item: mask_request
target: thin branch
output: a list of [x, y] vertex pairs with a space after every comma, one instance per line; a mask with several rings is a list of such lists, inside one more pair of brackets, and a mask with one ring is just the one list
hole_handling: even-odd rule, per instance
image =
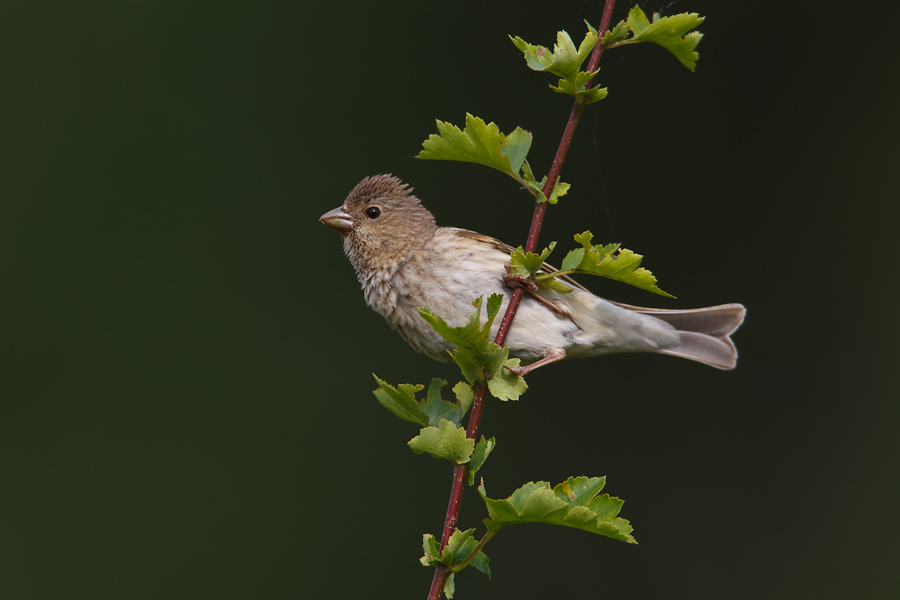
[[[548, 199], [558, 179], [577, 126], [584, 108], [584, 104], [576, 101], [572, 109], [542, 192]], [[440, 549], [445, 547], [456, 528], [462, 496], [465, 487], [468, 464], [455, 466], [452, 488], [443, 530]], [[500, 346], [504, 345], [524, 292], [523, 288], [515, 288], [494, 341]], [[473, 403], [467, 429], [467, 437], [475, 440], [480, 425], [486, 388], [484, 382], [479, 382]], [[542, 202], [536, 204], [525, 248], [525, 252], [534, 252], [537, 246], [539, 236], [548, 203]], [[436, 568], [427, 600], [439, 600], [449, 573], [447, 566], [439, 564]], [[606, 0], [598, 30], [600, 37], [608, 30], [616, 0]], [[588, 65], [588, 71], [592, 72], [596, 70], [604, 49], [599, 39], [592, 52]], [[584, 87], [590, 87], [589, 80]]]

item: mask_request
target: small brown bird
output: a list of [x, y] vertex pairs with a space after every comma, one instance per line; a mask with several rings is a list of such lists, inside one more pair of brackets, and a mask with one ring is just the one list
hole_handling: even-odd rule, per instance
[[[432, 358], [446, 362], [454, 346], [438, 335], [418, 313], [419, 307], [427, 307], [453, 327], [464, 324], [473, 310], [472, 301], [481, 295], [504, 294], [501, 316], [509, 300], [511, 279], [506, 270], [512, 248], [491, 237], [463, 229], [437, 226], [434, 218], [405, 183], [390, 175], [378, 175], [364, 179], [351, 191], [342, 206], [323, 215], [319, 221], [341, 232], [345, 251], [361, 282], [367, 303], [416, 350]], [[734, 368], [737, 354], [729, 335], [741, 324], [746, 309], [738, 303], [689, 310], [671, 310], [636, 307], [602, 299], [566, 277], [564, 281], [575, 290], [565, 295], [526, 281], [526, 290], [506, 342], [511, 356], [520, 358], [524, 366], [516, 370], [521, 375], [541, 365], [568, 357], [585, 357], [617, 352], [655, 352], [688, 358], [722, 369]], [[494, 321], [491, 336], [496, 336], [500, 318]]]

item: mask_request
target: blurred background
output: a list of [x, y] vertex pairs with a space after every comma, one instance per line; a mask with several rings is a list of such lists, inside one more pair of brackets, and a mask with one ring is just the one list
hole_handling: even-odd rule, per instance
[[[410, 182], [441, 224], [473, 228], [516, 245], [524, 242], [532, 207], [530, 197], [499, 173], [474, 165], [413, 160], [437, 119], [462, 124], [466, 112], [535, 134], [530, 162], [546, 174], [570, 108], [569, 98], [548, 91], [552, 76], [530, 72], [506, 35], [549, 46], [560, 28], [581, 40], [585, 18], [598, 25], [602, 1], [432, 4], [406, 1], [306, 3], [263, 2], [4, 2], [0, 8], [0, 556], [0, 598], [23, 599], [425, 598], [433, 571], [419, 566], [422, 533], [440, 531], [450, 486], [450, 464], [412, 454], [405, 443], [417, 430], [379, 407], [371, 373], [394, 383], [460, 378], [453, 368], [418, 356], [366, 306], [337, 234], [317, 222], [365, 175], [389, 171]], [[507, 528], [487, 546], [494, 579], [471, 570], [457, 576], [457, 599], [574, 595], [611, 598], [896, 598], [900, 444], [895, 263], [900, 194], [897, 48], [881, 31], [898, 12], [892, 3], [693, 2], [640, 2], [646, 12], [698, 12], [707, 17], [694, 74], [657, 46], [641, 45], [607, 52], [599, 78], [611, 93], [586, 113], [563, 172], [573, 191], [550, 211], [541, 241], [558, 240], [564, 253], [583, 229], [640, 252], [673, 301], [605, 281], [586, 282], [600, 295], [631, 303], [680, 308], [738, 301], [748, 305], [748, 319], [735, 337], [741, 356], [737, 370], [725, 373], [667, 356], [631, 355], [561, 363], [529, 375], [530, 391], [518, 402], [487, 404], [482, 430], [499, 444], [481, 474], [492, 497], [504, 497], [527, 480], [558, 482], [570, 475], [605, 475], [641, 545], [631, 546], [575, 530], [537, 525]], [[463, 503], [461, 526], [480, 528], [485, 509], [471, 488]], [[613, 20], [622, 19], [632, 4], [621, 2]]]

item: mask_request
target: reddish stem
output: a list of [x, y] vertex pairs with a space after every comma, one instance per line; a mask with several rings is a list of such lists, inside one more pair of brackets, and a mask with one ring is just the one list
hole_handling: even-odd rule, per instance
[[[547, 182], [542, 190], [545, 197], [549, 197], [559, 176], [577, 126], [584, 108], [584, 104], [576, 101], [571, 111], [556, 154], [547, 177]], [[445, 547], [456, 527], [469, 464], [455, 466], [451, 493], [440, 544], [441, 550]], [[523, 288], [515, 288], [494, 340], [500, 347], [504, 345], [524, 292]], [[476, 439], [480, 424], [483, 408], [486, 386], [482, 381], [478, 383], [467, 428], [467, 438]], [[525, 248], [525, 252], [534, 252], [537, 247], [540, 232], [548, 203], [540, 202], [536, 204]], [[427, 600], [439, 600], [450, 571], [445, 565], [441, 565], [436, 568]], [[602, 36], [609, 28], [615, 0], [606, 0], [604, 7], [598, 32]], [[599, 40], [592, 52], [588, 65], [588, 71], [592, 72], [596, 70], [604, 48]], [[585, 87], [590, 86], [590, 80]]]

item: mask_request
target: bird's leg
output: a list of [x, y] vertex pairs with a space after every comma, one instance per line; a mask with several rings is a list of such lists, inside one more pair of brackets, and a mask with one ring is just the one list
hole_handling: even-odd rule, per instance
[[519, 376], [523, 376], [535, 369], [541, 366], [564, 359], [566, 355], [564, 348], [554, 348], [545, 352], [545, 357], [529, 365], [514, 367], [505, 367], [512, 373]]

